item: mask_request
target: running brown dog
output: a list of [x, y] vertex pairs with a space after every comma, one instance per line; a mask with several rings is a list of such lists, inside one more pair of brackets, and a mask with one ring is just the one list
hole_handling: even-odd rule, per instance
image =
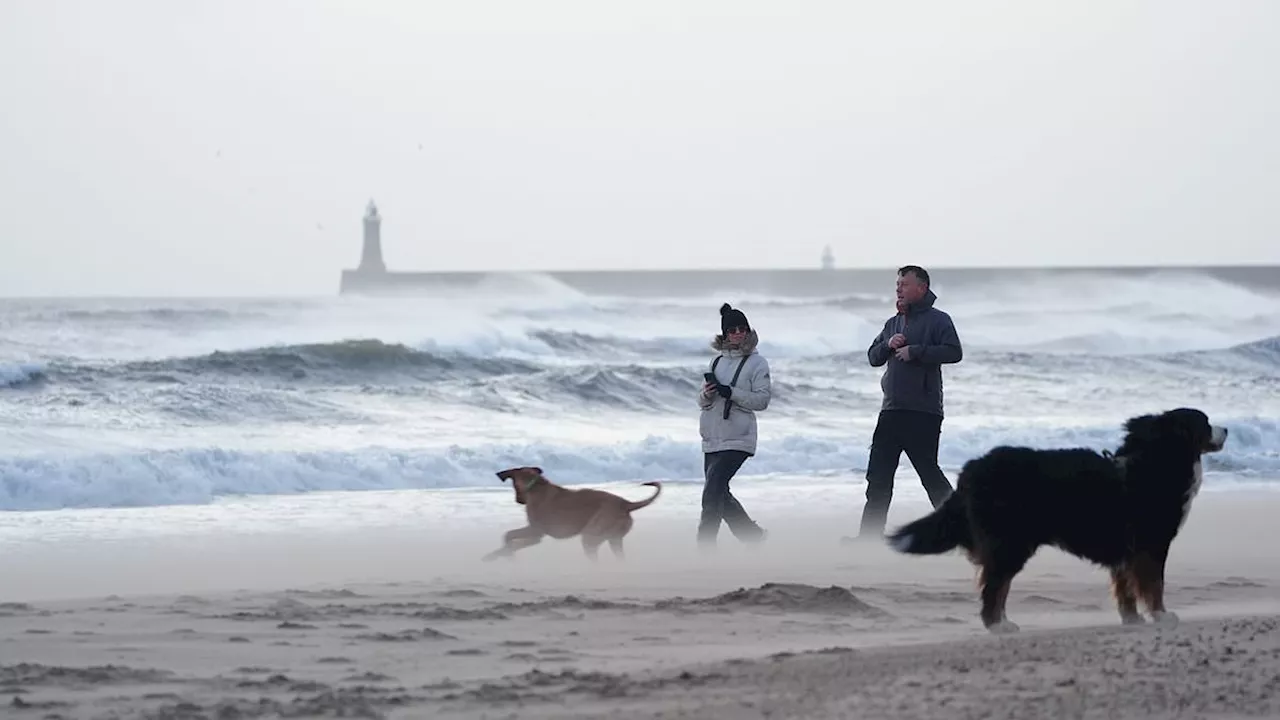
[[502, 556], [510, 556], [517, 550], [537, 544], [545, 536], [563, 540], [580, 534], [585, 553], [592, 560], [596, 559], [599, 546], [607, 541], [616, 557], [623, 558], [623, 538], [631, 530], [633, 523], [630, 513], [654, 502], [661, 493], [661, 483], [647, 482], [642, 484], [657, 488], [656, 492], [646, 500], [632, 502], [613, 494], [595, 489], [570, 489], [554, 484], [545, 477], [541, 468], [534, 466], [510, 468], [496, 473], [502, 481], [511, 480], [514, 489], [516, 502], [526, 506], [528, 526], [505, 532], [503, 546], [483, 557], [487, 561]]

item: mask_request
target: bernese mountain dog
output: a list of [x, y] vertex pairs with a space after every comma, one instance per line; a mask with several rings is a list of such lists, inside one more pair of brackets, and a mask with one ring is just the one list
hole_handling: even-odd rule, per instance
[[1155, 622], [1176, 624], [1177, 616], [1165, 609], [1163, 597], [1165, 564], [1171, 543], [1181, 528], [1203, 478], [1201, 455], [1222, 450], [1227, 439], [1227, 428], [1212, 425], [1204, 412], [1191, 407], [1130, 418], [1125, 424], [1123, 442], [1114, 454], [1083, 448], [1046, 449], [1000, 446], [964, 464], [954, 492], [933, 512], [898, 529], [885, 538], [893, 549], [907, 554], [941, 554], [962, 547], [979, 572], [982, 623], [992, 633], [1016, 632], [1019, 627], [1007, 619], [1005, 608], [1011, 582], [1041, 545], [1049, 545], [1108, 569], [1121, 620], [1126, 624], [1143, 623], [1137, 605], [1139, 598]]

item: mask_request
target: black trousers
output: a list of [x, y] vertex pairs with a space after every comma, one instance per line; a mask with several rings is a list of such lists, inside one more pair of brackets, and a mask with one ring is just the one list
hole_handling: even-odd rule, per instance
[[714, 543], [722, 520], [726, 523], [734, 536], [743, 541], [759, 540], [763, 534], [762, 528], [751, 519], [741, 504], [731, 493], [729, 487], [730, 481], [748, 458], [748, 453], [736, 450], [727, 450], [704, 454], [704, 484], [701, 515], [698, 531], [698, 542], [703, 543]]
[[892, 495], [896, 471], [902, 452], [906, 453], [934, 507], [938, 507], [952, 491], [952, 487], [937, 463], [942, 417], [931, 413], [905, 410], [881, 411], [874, 431], [866, 475], [866, 501], [861, 522], [860, 536], [878, 536], [883, 534]]

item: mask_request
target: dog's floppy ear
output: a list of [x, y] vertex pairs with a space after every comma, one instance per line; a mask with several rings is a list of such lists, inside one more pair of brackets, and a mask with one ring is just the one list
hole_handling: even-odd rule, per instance
[[1132, 436], [1136, 439], [1142, 439], [1146, 440], [1153, 439], [1156, 433], [1157, 420], [1157, 416], [1149, 414], [1130, 418], [1125, 424], [1125, 430], [1127, 435]]
[[541, 469], [536, 467], [513, 467], [501, 471], [495, 474], [503, 481], [510, 480], [515, 493], [515, 499], [518, 504], [526, 504], [526, 500], [525, 493], [519, 478], [526, 476], [530, 473], [534, 472], [541, 476]]
[[1199, 447], [1208, 445], [1212, 438], [1212, 427], [1207, 416], [1204, 412], [1194, 408], [1178, 408], [1165, 414], [1168, 423], [1172, 425], [1176, 434], [1182, 439]]
[[1159, 434], [1158, 422], [1160, 417], [1152, 414], [1131, 417], [1124, 425], [1125, 435], [1116, 454], [1127, 454], [1131, 451], [1140, 449], [1157, 441]]

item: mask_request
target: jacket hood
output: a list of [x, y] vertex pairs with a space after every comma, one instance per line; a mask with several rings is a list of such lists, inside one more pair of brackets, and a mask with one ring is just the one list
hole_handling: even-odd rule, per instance
[[938, 298], [930, 288], [922, 298], [908, 305], [907, 310], [907, 314], [916, 314], [932, 308]]
[[715, 336], [711, 343], [712, 349], [730, 355], [749, 355], [754, 352], [758, 344], [759, 340], [757, 331], [753, 329], [748, 332], [740, 348], [732, 349], [728, 347], [724, 334]]

